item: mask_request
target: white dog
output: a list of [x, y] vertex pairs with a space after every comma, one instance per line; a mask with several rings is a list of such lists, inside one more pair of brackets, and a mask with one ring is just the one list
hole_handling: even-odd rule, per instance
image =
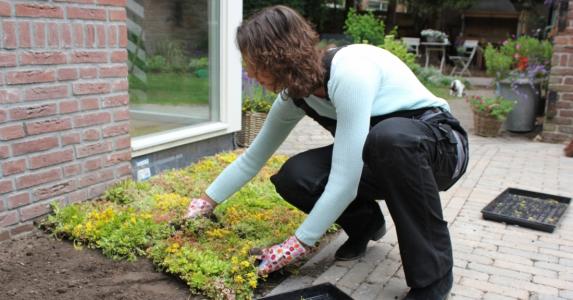
[[465, 95], [464, 88], [465, 90], [465, 85], [459, 80], [456, 79], [451, 82], [449, 94], [451, 95], [455, 95], [457, 97], [462, 97]]

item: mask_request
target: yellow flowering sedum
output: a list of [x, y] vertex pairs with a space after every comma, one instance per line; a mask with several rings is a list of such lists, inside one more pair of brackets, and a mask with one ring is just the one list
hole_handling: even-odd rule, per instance
[[199, 162], [185, 169], [169, 171], [154, 177], [145, 182], [124, 181], [111, 188], [105, 194], [108, 198], [98, 201], [93, 201], [61, 207], [54, 206], [54, 214], [44, 222], [56, 235], [69, 237], [76, 244], [102, 249], [103, 253], [111, 258], [132, 260], [139, 256], [147, 256], [162, 269], [183, 279], [194, 293], [199, 293], [214, 299], [251, 299], [258, 284], [254, 257], [249, 255], [249, 249], [279, 242], [291, 235], [302, 221], [304, 215], [282, 200], [276, 193], [268, 177], [276, 172], [285, 160], [285, 156], [274, 156], [253, 180], [214, 211], [216, 219], [200, 218], [185, 223], [183, 218], [191, 197], [199, 196], [221, 171], [237, 158], [238, 152], [228, 152], [203, 159]]

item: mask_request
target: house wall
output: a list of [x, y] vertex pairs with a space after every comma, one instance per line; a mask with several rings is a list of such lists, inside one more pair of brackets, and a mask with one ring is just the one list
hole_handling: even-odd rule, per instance
[[[573, 139], [573, 1], [562, 1], [562, 5], [558, 23], [556, 27], [557, 31], [554, 40], [554, 50], [552, 58], [552, 66], [550, 75], [549, 90], [547, 101], [546, 115], [542, 135], [544, 140], [551, 142], [564, 142]], [[568, 7], [563, 5], [568, 2]]]
[[0, 241], [31, 230], [33, 220], [49, 212], [51, 202], [71, 203], [97, 197], [112, 183], [131, 175], [128, 97], [127, 60], [126, 0], [74, 0], [32, 1], [0, 0], [0, 130]]

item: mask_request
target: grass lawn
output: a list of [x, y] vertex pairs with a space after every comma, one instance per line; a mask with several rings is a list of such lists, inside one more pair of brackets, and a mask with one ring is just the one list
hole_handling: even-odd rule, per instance
[[[209, 100], [209, 82], [208, 78], [199, 78], [186, 73], [147, 73], [147, 86], [129, 74], [130, 94], [130, 102], [138, 104], [148, 103], [159, 104], [207, 104]], [[136, 97], [137, 93], [131, 92], [134, 90], [141, 90], [145, 91], [146, 99]]]
[[448, 101], [457, 99], [455, 98], [457, 97], [449, 95], [449, 87], [431, 84], [426, 84], [426, 88], [432, 92], [435, 96], [439, 97]]

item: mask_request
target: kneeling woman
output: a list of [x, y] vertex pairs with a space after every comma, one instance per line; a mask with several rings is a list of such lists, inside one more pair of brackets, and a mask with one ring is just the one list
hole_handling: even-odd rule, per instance
[[448, 189], [464, 173], [467, 163], [467, 136], [457, 120], [450, 114], [447, 102], [428, 91], [405, 64], [392, 54], [378, 47], [360, 44], [324, 51], [317, 48], [318, 36], [309, 23], [293, 10], [284, 6], [274, 6], [262, 10], [241, 24], [237, 32], [237, 43], [242, 55], [248, 75], [269, 89], [280, 93], [259, 135], [242, 156], [224, 170], [200, 198], [193, 199], [187, 217], [193, 218], [210, 213], [216, 205], [229, 197], [254, 176], [285, 139], [298, 122], [307, 114], [333, 134], [334, 144], [292, 156], [271, 179], [280, 195], [309, 216], [286, 242], [263, 249], [258, 272], [265, 275], [305, 256], [333, 223], [340, 224], [349, 238], [334, 254], [338, 260], [352, 260], [364, 256], [368, 241], [380, 239], [386, 231], [384, 217], [375, 199], [384, 199], [395, 224], [407, 284], [412, 287], [406, 299], [445, 299], [452, 286], [452, 249], [447, 223], [443, 218], [438, 191]]

